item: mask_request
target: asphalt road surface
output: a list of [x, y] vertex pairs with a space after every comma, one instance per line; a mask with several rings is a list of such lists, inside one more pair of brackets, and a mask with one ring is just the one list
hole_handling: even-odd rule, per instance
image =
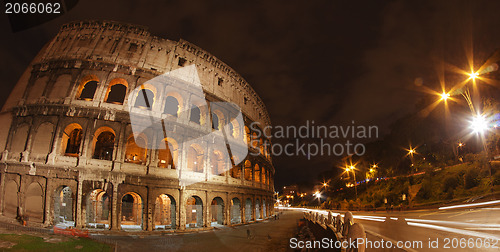
[[[478, 208], [466, 208], [443, 210], [430, 210], [382, 212], [354, 212], [354, 221], [363, 224], [366, 232], [368, 241], [372, 241], [371, 247], [367, 246], [367, 251], [500, 251], [500, 206], [493, 206]], [[390, 246], [394, 247], [391, 249], [387, 248]], [[393, 249], [397, 247], [402, 249]]]
[[160, 235], [129, 236], [93, 235], [91, 238], [113, 244], [117, 247], [117, 251], [131, 251], [136, 252], [151, 251], [194, 251], [198, 252], [203, 251], [235, 251], [239, 252], [252, 251], [261, 252], [274, 251], [287, 251], [289, 247], [289, 240], [296, 233], [298, 221], [304, 215], [299, 211], [284, 211], [278, 220], [271, 219], [262, 222], [230, 227], [226, 226], [213, 230], [195, 233]]

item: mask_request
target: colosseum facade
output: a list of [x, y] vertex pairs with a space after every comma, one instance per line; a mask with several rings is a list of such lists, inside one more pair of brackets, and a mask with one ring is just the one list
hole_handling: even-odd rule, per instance
[[[60, 224], [80, 228], [122, 230], [177, 230], [206, 228], [218, 225], [232, 225], [252, 222], [267, 218], [273, 214], [274, 169], [269, 149], [270, 139], [251, 131], [250, 123], [258, 122], [261, 127], [270, 125], [269, 115], [262, 101], [253, 89], [239, 74], [211, 54], [184, 40], [174, 41], [152, 36], [145, 27], [108, 21], [83, 21], [64, 24], [58, 33], [38, 54], [18, 81], [1, 112], [0, 145], [4, 147], [0, 164], [0, 214], [6, 217], [27, 220], [28, 225], [50, 226]], [[178, 78], [173, 74], [172, 90], [150, 83], [156, 78], [167, 73], [185, 73]], [[182, 76], [197, 79], [202, 87], [201, 95], [185, 91]], [[239, 109], [240, 122], [229, 112], [214, 105], [228, 103]], [[134, 119], [142, 116], [159, 119], [157, 124], [142, 127], [143, 117], [134, 127]], [[235, 159], [235, 146], [243, 147], [245, 155]], [[187, 135], [198, 139], [196, 144], [184, 139]]]

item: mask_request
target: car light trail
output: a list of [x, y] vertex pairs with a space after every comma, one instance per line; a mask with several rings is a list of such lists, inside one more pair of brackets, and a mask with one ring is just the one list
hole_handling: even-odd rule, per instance
[[480, 206], [496, 204], [500, 204], [500, 200], [495, 200], [497, 201], [481, 202], [482, 203], [465, 204], [452, 206], [440, 207], [439, 210], [453, 209], [458, 208], [472, 207], [476, 206]]

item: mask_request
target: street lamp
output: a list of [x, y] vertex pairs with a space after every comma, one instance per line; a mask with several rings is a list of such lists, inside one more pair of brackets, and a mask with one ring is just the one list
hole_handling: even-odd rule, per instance
[[354, 182], [355, 192], [356, 198], [356, 202], [358, 198], [357, 187], [355, 172], [355, 166], [353, 165], [349, 165], [351, 166], [345, 168], [346, 172], [352, 171], [353, 172]]
[[441, 99], [442, 100], [446, 101], [450, 96], [450, 94], [448, 93], [443, 92], [441, 95], [440, 93]]
[[478, 134], [482, 134], [487, 130], [488, 126], [487, 120], [486, 119], [484, 115], [479, 115], [479, 114], [475, 116], [474, 116], [471, 123], [471, 126], [470, 126], [473, 132], [474, 133]]

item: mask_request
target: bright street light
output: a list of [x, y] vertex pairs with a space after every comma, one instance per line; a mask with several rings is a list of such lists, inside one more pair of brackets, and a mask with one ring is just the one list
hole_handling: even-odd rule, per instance
[[473, 133], [484, 133], [484, 131], [488, 128], [487, 121], [484, 115], [478, 115], [473, 117], [471, 124], [471, 128], [473, 131]]
[[441, 99], [442, 100], [446, 101], [450, 96], [450, 94], [448, 93], [443, 92], [441, 95], [440, 93]]
[[470, 73], [469, 74], [470, 78], [474, 80], [478, 77], [479, 74], [476, 72], [472, 72]]

